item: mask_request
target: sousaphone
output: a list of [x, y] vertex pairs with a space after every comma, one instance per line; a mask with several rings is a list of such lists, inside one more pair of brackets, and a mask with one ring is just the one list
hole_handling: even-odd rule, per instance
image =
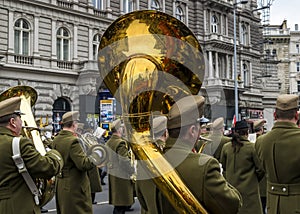
[[[45, 155], [46, 151], [40, 135], [40, 133], [35, 121], [35, 119], [32, 113], [32, 107], [35, 103], [37, 99], [37, 93], [35, 89], [29, 86], [16, 86], [8, 89], [0, 94], [0, 101], [13, 97], [21, 97], [21, 102], [20, 109], [22, 113], [25, 113], [21, 118], [23, 126], [23, 134], [32, 140], [37, 150], [41, 155]], [[52, 179], [35, 179], [35, 183], [39, 191], [39, 206], [42, 207], [47, 203], [54, 197], [55, 177], [50, 178]]]
[[98, 58], [100, 75], [109, 90], [122, 105], [122, 115], [129, 139], [131, 148], [137, 158], [142, 164], [156, 185], [175, 208], [182, 213], [207, 213], [204, 208], [189, 190], [176, 172], [152, 142], [150, 131], [153, 117], [156, 113], [167, 114], [174, 102], [183, 97], [191, 94], [195, 95], [199, 93], [204, 75], [204, 59], [202, 50], [197, 39], [187, 26], [172, 16], [156, 11], [144, 10], [126, 14], [112, 23], [105, 32], [100, 42]]

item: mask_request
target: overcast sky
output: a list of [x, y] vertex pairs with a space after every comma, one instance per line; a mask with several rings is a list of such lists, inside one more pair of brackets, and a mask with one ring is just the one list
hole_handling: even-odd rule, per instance
[[[270, 24], [275, 25], [280, 25], [283, 21], [285, 19], [287, 20], [287, 24], [290, 29], [293, 30], [295, 29], [295, 24], [299, 24], [298, 25], [300, 29], [300, 0], [274, 0], [270, 8]], [[263, 0], [258, 0], [258, 2], [262, 2]], [[264, 2], [268, 1], [264, 0]]]

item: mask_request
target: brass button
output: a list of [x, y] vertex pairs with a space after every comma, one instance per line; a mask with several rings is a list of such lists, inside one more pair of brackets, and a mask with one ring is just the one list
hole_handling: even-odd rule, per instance
[[275, 189], [273, 185], [271, 188], [271, 190], [274, 190]]
[[287, 190], [284, 186], [282, 189], [283, 192], [286, 192]]

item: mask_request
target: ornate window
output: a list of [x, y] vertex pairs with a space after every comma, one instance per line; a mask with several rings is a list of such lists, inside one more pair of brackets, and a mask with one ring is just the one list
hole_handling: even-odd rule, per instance
[[57, 34], [57, 59], [60, 60], [65, 61], [69, 61], [70, 59], [70, 41], [71, 39], [69, 31], [66, 28], [62, 27], [58, 29]]
[[184, 14], [183, 9], [179, 6], [176, 7], [175, 16], [176, 18], [181, 21], [184, 22]]
[[300, 72], [300, 62], [296, 62], [296, 68], [297, 72]]
[[241, 39], [240, 37], [241, 41], [240, 40], [241, 44], [246, 45], [248, 45], [248, 28], [246, 24], [242, 24], [241, 27]]
[[93, 6], [94, 4], [95, 9], [100, 10], [104, 10], [104, 0], [92, 0], [93, 2]]
[[160, 5], [158, 1], [156, 0], [151, 0], [151, 9], [153, 10], [155, 10], [159, 11], [160, 9]]
[[28, 22], [24, 19], [21, 18], [16, 21], [14, 27], [14, 50], [16, 54], [27, 55], [29, 55], [30, 39], [30, 26]]
[[218, 29], [219, 21], [216, 15], [213, 15], [211, 18], [211, 33], [218, 33]]
[[243, 63], [243, 72], [244, 82], [244, 86], [249, 86], [250, 82], [250, 74], [248, 66], [246, 63]]
[[98, 50], [100, 42], [101, 35], [100, 34], [96, 34], [93, 38], [93, 59], [96, 60], [97, 60], [98, 52]]

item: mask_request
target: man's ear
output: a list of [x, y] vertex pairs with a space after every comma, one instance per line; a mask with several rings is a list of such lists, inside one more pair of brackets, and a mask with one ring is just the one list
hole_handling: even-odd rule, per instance
[[11, 119], [10, 117], [9, 123], [10, 123], [12, 127], [16, 128], [15, 120], [16, 119], [12, 117]]

